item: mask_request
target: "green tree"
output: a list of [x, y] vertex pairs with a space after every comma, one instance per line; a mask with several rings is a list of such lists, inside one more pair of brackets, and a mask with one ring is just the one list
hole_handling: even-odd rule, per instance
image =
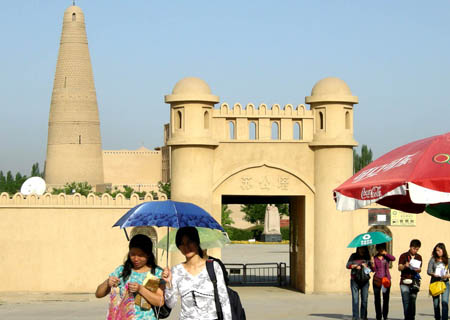
[[362, 145], [361, 152], [361, 154], [358, 153], [356, 149], [353, 149], [353, 173], [355, 173], [359, 171], [373, 161], [372, 156], [373, 158], [373, 154], [371, 149], [366, 146], [368, 145]]
[[228, 205], [222, 205], [221, 220], [221, 225], [224, 226], [228, 226], [234, 223], [234, 222], [230, 215], [231, 215], [232, 211], [228, 207]]
[[[104, 192], [110, 195], [114, 198], [119, 194], [122, 194], [125, 198], [129, 199], [133, 193], [137, 194], [139, 197], [140, 198], [144, 198], [147, 193], [146, 191], [139, 192], [134, 190], [135, 189], [127, 185], [123, 185], [123, 190], [119, 190], [118, 187], [115, 187], [114, 190], [108, 189]], [[101, 193], [96, 193], [100, 196], [103, 194]], [[152, 190], [151, 193], [153, 192]]]
[[27, 176], [23, 176], [18, 172], [17, 171], [14, 181], [12, 193], [15, 193], [20, 191], [22, 185], [26, 180], [28, 178]]
[[12, 195], [13, 194], [14, 194], [16, 189], [15, 186], [15, 180], [13, 176], [11, 171], [8, 171], [6, 175], [5, 191]]
[[63, 188], [55, 188], [52, 190], [52, 194], [58, 194], [63, 193], [69, 195], [73, 194], [78, 193], [84, 196], [86, 196], [90, 193], [94, 191], [92, 191], [92, 186], [87, 183], [89, 182], [72, 182], [70, 183], [66, 183]]
[[[243, 211], [245, 215], [243, 219], [251, 223], [262, 224], [264, 221], [267, 204], [246, 204], [241, 206], [241, 211]], [[280, 217], [284, 215], [289, 217], [289, 205], [287, 204], [276, 204], [277, 207], [279, 211]]]
[[167, 197], [167, 199], [171, 199], [171, 182], [164, 183], [161, 181], [159, 181], [158, 184], [158, 188], [159, 192], [166, 195]]
[[6, 177], [4, 175], [3, 171], [0, 171], [0, 193], [1, 193], [5, 191], [6, 181]]
[[158, 200], [158, 196], [157, 192], [156, 192], [152, 190], [153, 191], [148, 192], [152, 195], [153, 200]]
[[127, 185], [123, 185], [124, 191], [119, 193], [122, 193], [125, 197], [126, 198], [130, 198], [133, 193], [136, 193], [140, 198], [144, 198], [147, 192], [146, 191], [138, 192], [134, 190], [135, 189]]
[[32, 165], [31, 174], [30, 176], [33, 177], [34, 177], [34, 176], [43, 178], [44, 177], [44, 173], [42, 172], [40, 172], [39, 166], [39, 162], [38, 164], [37, 162]]
[[[0, 193], [7, 192], [12, 195], [20, 191], [21, 187], [28, 177], [18, 172], [14, 175], [10, 170], [4, 175], [3, 171], [0, 171]], [[31, 171], [32, 175], [30, 176], [34, 176], [33, 172], [34, 173], [40, 173], [36, 176], [43, 176], [40, 172], [38, 163], [35, 163], [32, 167]]]

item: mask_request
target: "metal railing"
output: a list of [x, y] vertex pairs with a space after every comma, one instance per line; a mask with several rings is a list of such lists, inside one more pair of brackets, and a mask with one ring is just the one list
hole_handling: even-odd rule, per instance
[[265, 285], [288, 286], [288, 279], [289, 267], [284, 263], [250, 263], [246, 264], [228, 263], [224, 263], [229, 275], [230, 285], [240, 285], [244, 286], [259, 285]]

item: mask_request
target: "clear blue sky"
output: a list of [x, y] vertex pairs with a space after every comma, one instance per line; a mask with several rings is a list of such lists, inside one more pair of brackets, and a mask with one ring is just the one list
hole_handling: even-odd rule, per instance
[[[163, 101], [164, 95], [169, 93], [177, 81], [186, 76], [197, 76], [208, 82], [214, 94], [220, 95], [221, 102], [298, 104], [303, 103], [315, 83], [324, 77], [335, 76], [345, 80], [361, 103], [355, 107], [355, 138], [361, 144], [366, 144], [379, 156], [397, 146], [424, 137], [449, 131], [450, 111], [450, 32], [450, 1], [323, 1], [218, 1], [80, 0], [75, 2], [84, 10], [100, 113], [103, 149], [134, 149], [143, 145], [151, 149], [163, 143], [163, 124], [168, 122], [169, 108]], [[29, 174], [32, 163], [39, 162], [42, 168], [45, 160], [48, 116], [64, 10], [71, 4], [69, 0], [28, 0], [24, 1], [2, 1], [0, 24], [2, 31], [1, 69], [0, 170]]]

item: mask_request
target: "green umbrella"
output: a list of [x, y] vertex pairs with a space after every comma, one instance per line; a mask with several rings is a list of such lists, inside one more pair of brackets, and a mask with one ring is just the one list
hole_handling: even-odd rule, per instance
[[[230, 240], [227, 233], [219, 231], [219, 230], [200, 227], [195, 227], [198, 231], [200, 239], [200, 246], [202, 249], [219, 248], [223, 247], [230, 242]], [[167, 251], [168, 242], [169, 242], [169, 247], [169, 251], [173, 251], [177, 250], [176, 243], [175, 244], [176, 232], [169, 232], [169, 241], [167, 239], [167, 235], [162, 238], [157, 244], [156, 247]]]
[[367, 232], [369, 233], [364, 233], [359, 235], [353, 239], [351, 243], [346, 247], [350, 248], [354, 248], [358, 247], [374, 245], [391, 241], [393, 239], [390, 237], [382, 232]]
[[425, 210], [425, 211], [431, 215], [437, 218], [445, 220], [450, 221], [450, 203], [440, 203], [442, 204], [428, 205]]

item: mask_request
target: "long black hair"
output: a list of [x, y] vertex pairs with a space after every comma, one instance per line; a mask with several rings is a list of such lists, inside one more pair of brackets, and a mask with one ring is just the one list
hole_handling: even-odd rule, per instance
[[196, 228], [194, 227], [183, 227], [178, 229], [176, 236], [176, 245], [178, 249], [182, 243], [182, 240], [185, 235], [188, 239], [196, 244], [198, 248], [198, 254], [202, 259], [203, 257], [203, 251], [200, 246], [200, 241], [198, 232]]
[[444, 243], [438, 243], [434, 248], [432, 254], [432, 255], [436, 262], [440, 258], [437, 254], [436, 249], [439, 248], [443, 251], [443, 254], [441, 258], [442, 258], [442, 261], [447, 267], [448, 263], [448, 256], [446, 248]]
[[[365, 260], [370, 260], [371, 258], [370, 259], [370, 254], [367, 246], [364, 246], [356, 248], [356, 250], [355, 254], [364, 259]], [[362, 249], [363, 253], [362, 255], [360, 254], [358, 249]]]
[[[138, 234], [133, 236], [129, 243], [129, 249], [137, 248], [143, 251], [148, 257], [147, 261], [147, 265], [153, 270], [155, 270], [157, 266], [156, 264], [155, 257], [153, 253], [153, 244], [151, 240], [148, 236], [142, 234]], [[123, 270], [120, 276], [121, 276], [124, 281], [126, 281], [130, 275], [133, 265], [128, 252], [127, 258], [123, 265]]]

